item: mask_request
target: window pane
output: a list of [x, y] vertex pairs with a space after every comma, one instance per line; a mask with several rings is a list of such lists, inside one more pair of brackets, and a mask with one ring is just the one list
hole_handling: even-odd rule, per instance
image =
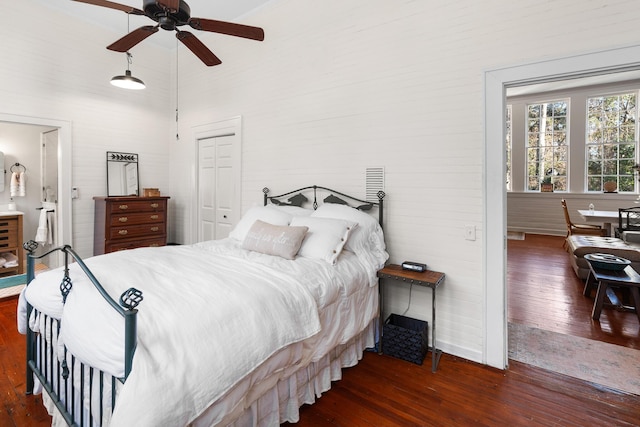
[[527, 190], [532, 191], [539, 191], [541, 181], [546, 178], [551, 180], [554, 185], [554, 191], [567, 191], [567, 165], [568, 147], [567, 122], [568, 103], [565, 99], [527, 105], [528, 118], [527, 141]]
[[602, 182], [611, 181], [616, 182], [620, 192], [635, 192], [636, 186], [633, 165], [635, 165], [637, 148], [636, 133], [636, 93], [621, 94], [589, 98], [587, 102], [587, 125], [588, 139], [586, 143], [587, 157], [586, 161], [587, 177], [587, 191], [602, 191]]

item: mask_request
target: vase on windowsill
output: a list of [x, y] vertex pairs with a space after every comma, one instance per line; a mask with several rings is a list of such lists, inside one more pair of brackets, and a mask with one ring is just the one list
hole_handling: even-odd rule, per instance
[[552, 183], [541, 183], [541, 192], [552, 192], [554, 191], [554, 187]]

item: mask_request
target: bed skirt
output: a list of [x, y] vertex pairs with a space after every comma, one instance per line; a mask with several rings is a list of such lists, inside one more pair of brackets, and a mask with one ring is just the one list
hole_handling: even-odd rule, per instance
[[[281, 373], [280, 378], [275, 380], [275, 385], [271, 385], [259, 396], [251, 392], [247, 393], [243, 400], [236, 406], [236, 410], [229, 413], [219, 425], [238, 427], [268, 427], [278, 426], [284, 422], [296, 423], [299, 419], [299, 408], [305, 404], [313, 404], [320, 396], [331, 388], [331, 382], [342, 379], [342, 369], [356, 365], [363, 356], [365, 349], [375, 347], [375, 332], [378, 319], [374, 319], [362, 332], [345, 344], [338, 345], [317, 361], [310, 363], [304, 367], [289, 368]], [[66, 427], [67, 423], [57, 410], [51, 399], [47, 393], [42, 393], [44, 405], [52, 416], [52, 427]], [[217, 419], [218, 411], [213, 404], [211, 411], [207, 410], [190, 425], [194, 427], [213, 426], [211, 419]]]

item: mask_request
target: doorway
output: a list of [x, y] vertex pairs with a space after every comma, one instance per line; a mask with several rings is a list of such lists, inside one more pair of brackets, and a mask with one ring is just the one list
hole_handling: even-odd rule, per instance
[[[72, 224], [71, 196], [70, 191], [63, 191], [71, 188], [71, 122], [33, 117], [4, 114], [0, 114], [0, 125], [7, 127], [14, 127], [35, 128], [40, 137], [29, 143], [34, 145], [27, 157], [21, 155], [20, 164], [29, 164], [29, 170], [35, 172], [34, 176], [38, 177], [27, 189], [29, 198], [33, 198], [33, 202], [26, 203], [26, 199], [23, 195], [21, 202], [16, 203], [20, 209], [24, 209], [24, 217], [28, 217], [30, 224], [37, 224], [23, 232], [23, 241], [34, 239], [40, 212], [37, 208], [43, 206], [45, 181], [39, 177], [47, 167], [47, 183], [51, 188], [49, 192], [52, 199], [56, 199], [55, 209], [56, 213], [55, 226], [57, 233], [56, 244], [72, 244]], [[24, 280], [17, 276], [12, 279], [0, 284], [0, 289], [15, 285]], [[49, 259], [49, 266], [54, 267], [60, 265], [59, 257]], [[40, 161], [45, 157], [45, 152], [48, 152], [47, 166]], [[5, 169], [9, 167], [5, 161]], [[27, 185], [29, 185], [29, 180], [27, 175]], [[51, 183], [52, 178], [56, 183]], [[50, 150], [44, 147], [49, 146]]]
[[504, 148], [505, 128], [506, 88], [548, 81], [557, 81], [640, 69], [640, 62], [632, 59], [640, 58], [640, 46], [635, 46], [594, 53], [585, 54], [554, 60], [487, 71], [485, 75], [485, 190], [484, 195], [486, 240], [485, 241], [485, 274], [484, 281], [486, 285], [485, 300], [485, 362], [491, 366], [503, 369], [507, 367], [508, 359], [507, 313], [506, 300], [506, 193], [504, 167], [506, 161]]

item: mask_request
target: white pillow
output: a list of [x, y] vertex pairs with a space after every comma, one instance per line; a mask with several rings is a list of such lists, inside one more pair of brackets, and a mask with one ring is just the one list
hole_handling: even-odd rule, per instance
[[243, 241], [242, 246], [245, 249], [262, 253], [281, 257], [287, 259], [294, 259], [299, 250], [302, 242], [308, 229], [306, 226], [278, 226], [267, 223], [260, 220], [256, 220]]
[[356, 222], [359, 225], [354, 229], [345, 245], [345, 249], [355, 253], [376, 271], [383, 267], [389, 256], [386, 250], [383, 231], [378, 222], [373, 216], [348, 206], [339, 204], [325, 203], [320, 206], [312, 213], [311, 217], [324, 218], [333, 218]]
[[309, 216], [313, 213], [313, 209], [308, 209], [296, 206], [282, 205], [269, 204], [267, 207], [289, 214], [293, 216]]
[[246, 212], [232, 231], [230, 232], [229, 237], [233, 238], [241, 242], [243, 242], [249, 230], [257, 219], [267, 223], [275, 225], [288, 225], [291, 220], [292, 216], [284, 212], [262, 206], [258, 206], [251, 208]]
[[357, 225], [355, 222], [338, 219], [328, 218], [301, 217], [297, 216], [291, 220], [291, 226], [304, 226], [308, 227], [308, 231], [299, 250], [298, 255], [309, 258], [324, 260], [332, 265], [336, 263], [338, 257], [348, 239], [351, 232]]

